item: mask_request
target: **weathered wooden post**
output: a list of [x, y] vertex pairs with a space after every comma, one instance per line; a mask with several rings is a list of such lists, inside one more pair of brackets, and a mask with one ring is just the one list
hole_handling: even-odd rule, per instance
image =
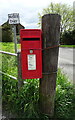
[[20, 89], [23, 85], [24, 84], [22, 78], [22, 77], [21, 64], [21, 52], [19, 52], [17, 53], [17, 57], [18, 61], [17, 59], [18, 63], [18, 89]]
[[47, 14], [43, 16], [42, 19], [42, 23], [43, 39], [43, 77], [44, 78], [40, 79], [40, 108], [41, 112], [50, 115], [48, 116], [53, 116], [54, 110], [54, 101], [55, 95], [56, 83], [57, 73], [58, 57], [59, 46], [60, 32], [60, 15], [56, 14]]

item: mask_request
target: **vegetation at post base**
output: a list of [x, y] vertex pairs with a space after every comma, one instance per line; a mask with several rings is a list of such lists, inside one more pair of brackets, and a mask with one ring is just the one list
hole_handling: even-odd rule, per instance
[[39, 22], [38, 25], [41, 26], [41, 19], [43, 15], [48, 14], [57, 14], [61, 15], [61, 19], [60, 30], [61, 35], [60, 33], [60, 39], [61, 37], [60, 42], [62, 44], [69, 44], [73, 45], [73, 42], [75, 45], [75, 39], [74, 30], [75, 32], [74, 27], [74, 23], [73, 19], [74, 15], [73, 11], [73, 7], [70, 6], [66, 4], [56, 3], [50, 3], [47, 8], [45, 8], [41, 11], [43, 12], [38, 13], [39, 18]]
[[68, 82], [67, 78], [68, 79], [65, 75], [62, 74], [60, 70], [59, 69], [58, 74], [57, 80], [56, 91], [55, 106], [55, 117], [58, 118], [62, 118], [66, 119], [73, 120], [75, 119], [75, 101], [74, 103], [75, 99], [75, 86], [69, 82]]
[[[9, 112], [7, 113], [11, 113], [17, 118], [15, 119], [22, 118], [20, 119], [24, 118], [41, 119], [49, 120], [50, 118], [50, 117], [44, 114], [41, 114], [39, 110], [39, 80], [37, 79], [29, 79], [24, 81], [24, 85], [18, 92], [18, 80], [14, 80], [5, 75], [2, 75], [2, 92], [3, 98], [2, 99], [3, 105], [3, 110], [5, 110]], [[56, 90], [55, 103], [55, 107], [54, 114], [53, 118], [54, 120], [59, 119], [74, 120], [75, 116], [75, 88], [72, 84], [68, 82], [67, 77], [61, 73], [61, 70], [58, 71], [57, 80]], [[17, 77], [17, 62], [14, 56], [4, 55], [2, 55], [2, 64], [3, 72], [7, 72], [6, 73], [14, 76]], [[10, 46], [9, 47], [8, 51], [9, 50], [11, 49], [12, 50]], [[6, 49], [6, 47], [3, 47], [3, 49]], [[28, 83], [25, 83], [26, 82]]]

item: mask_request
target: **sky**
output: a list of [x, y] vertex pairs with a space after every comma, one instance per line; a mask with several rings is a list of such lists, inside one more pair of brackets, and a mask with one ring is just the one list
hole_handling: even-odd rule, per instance
[[29, 29], [34, 28], [38, 28], [38, 24], [37, 26], [38, 20], [38, 13], [42, 13], [40, 12], [44, 9], [42, 8], [46, 8], [51, 2], [56, 3], [65, 3], [69, 5], [73, 6], [73, 4], [74, 0], [0, 0], [0, 25], [7, 21], [8, 19], [8, 14], [15, 13], [19, 13], [20, 18], [20, 22], [26, 29], [31, 28]]

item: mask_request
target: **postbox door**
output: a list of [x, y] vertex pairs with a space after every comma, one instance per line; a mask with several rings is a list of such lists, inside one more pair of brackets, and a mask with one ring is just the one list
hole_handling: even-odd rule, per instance
[[[23, 29], [20, 31], [21, 43], [21, 57], [22, 71], [22, 79], [26, 79], [41, 78], [42, 76], [42, 31], [39, 29]], [[33, 50], [32, 51], [32, 52], [29, 51]]]
[[37, 78], [41, 78], [42, 76], [42, 54], [41, 50], [32, 50], [33, 52], [34, 53], [30, 53], [30, 50], [24, 50], [26, 51], [22, 51], [22, 79], [28, 79]]

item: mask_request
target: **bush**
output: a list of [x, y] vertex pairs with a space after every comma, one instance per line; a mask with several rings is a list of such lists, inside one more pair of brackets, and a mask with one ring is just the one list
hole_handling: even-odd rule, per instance
[[61, 40], [61, 44], [64, 43], [62, 44], [69, 45], [75, 45], [75, 30], [71, 31], [65, 31], [62, 36]]
[[12, 30], [10, 25], [6, 22], [7, 23], [3, 25], [2, 28], [2, 42], [12, 42], [13, 41]]

